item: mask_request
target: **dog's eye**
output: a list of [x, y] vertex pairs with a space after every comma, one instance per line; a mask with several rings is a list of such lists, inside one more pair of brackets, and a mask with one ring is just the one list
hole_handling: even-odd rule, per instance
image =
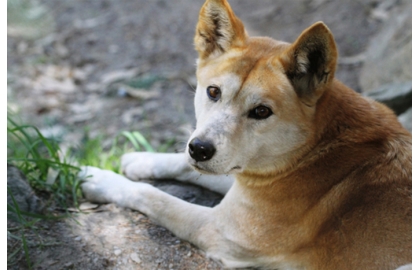
[[272, 112], [270, 108], [261, 105], [255, 108], [250, 111], [248, 117], [251, 118], [259, 120], [265, 119], [272, 115]]
[[220, 99], [221, 95], [221, 91], [219, 87], [215, 86], [209, 86], [207, 89], [207, 94], [210, 99], [214, 101], [218, 101]]

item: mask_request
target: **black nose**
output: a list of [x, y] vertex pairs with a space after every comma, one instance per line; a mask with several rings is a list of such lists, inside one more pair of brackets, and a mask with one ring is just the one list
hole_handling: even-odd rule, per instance
[[189, 153], [192, 158], [198, 162], [203, 161], [210, 160], [214, 154], [216, 150], [212, 143], [210, 142], [204, 142], [197, 138], [194, 138], [189, 144]]

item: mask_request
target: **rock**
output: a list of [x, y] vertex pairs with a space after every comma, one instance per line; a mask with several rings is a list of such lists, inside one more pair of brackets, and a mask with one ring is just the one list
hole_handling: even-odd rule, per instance
[[374, 99], [386, 105], [392, 109], [398, 115], [404, 112], [408, 109], [412, 107], [412, 84], [411, 80], [406, 82], [394, 83], [383, 85], [371, 92], [365, 93], [365, 95]]
[[412, 108], [409, 108], [407, 111], [400, 115], [399, 115], [398, 119], [403, 126], [408, 130], [411, 132], [412, 132]]
[[113, 80], [108, 83], [103, 85], [108, 87], [107, 88], [105, 95], [110, 97], [117, 96], [123, 97], [128, 96], [139, 99], [144, 100], [158, 97], [161, 94], [160, 91], [163, 87], [161, 83], [168, 78], [157, 75], [149, 74], [145, 74], [139, 77], [129, 78], [124, 79], [122, 76], [119, 80]]
[[389, 18], [390, 14], [390, 10], [396, 4], [398, 0], [385, 0], [378, 3], [374, 9], [372, 9], [370, 16], [373, 19], [380, 20], [385, 20]]
[[74, 263], [73, 262], [69, 262], [63, 265], [68, 268], [69, 268], [73, 267]]
[[64, 126], [60, 125], [53, 125], [55, 126], [50, 126], [42, 128], [38, 129], [45, 138], [53, 139], [62, 138], [66, 131]]
[[412, 5], [410, 0], [397, 1], [399, 2], [394, 1], [391, 8], [387, 13], [387, 17], [381, 30], [376, 36], [372, 38], [368, 47], [365, 53], [365, 62], [360, 74], [359, 82], [363, 92], [371, 91], [385, 84], [397, 82], [411, 81], [412, 77]]
[[[14, 200], [15, 201], [20, 211], [35, 213], [42, 213], [45, 207], [41, 200], [37, 197], [32, 189], [28, 183], [26, 178], [20, 170], [11, 164], [7, 164], [7, 185], [8, 189], [7, 196], [7, 203], [13, 208], [15, 208]], [[17, 216], [13, 211], [8, 211], [8, 216], [16, 220]]]
[[160, 180], [158, 181], [153, 181], [152, 184], [161, 190], [171, 195], [179, 198], [188, 202], [204, 206], [213, 207], [220, 203], [223, 197], [222, 195], [216, 193], [198, 186], [196, 185], [182, 183], [172, 180]]
[[99, 207], [99, 205], [97, 204], [92, 203], [88, 202], [84, 202], [79, 205], [79, 209], [82, 211], [95, 209]]
[[401, 82], [386, 84], [381, 86], [373, 91], [365, 93], [364, 95], [374, 99], [386, 105], [392, 109], [397, 115], [399, 115], [398, 119], [405, 128], [411, 132], [412, 130], [412, 84], [411, 80], [406, 82]]
[[102, 85], [108, 85], [114, 82], [125, 80], [129, 79], [135, 76], [139, 71], [139, 69], [135, 68], [131, 69], [117, 70], [109, 72], [103, 75], [102, 76], [100, 80]]
[[147, 89], [134, 88], [124, 84], [120, 83], [114, 86], [117, 90], [117, 95], [120, 96], [125, 96], [127, 95], [138, 99], [145, 100], [158, 97], [160, 95], [159, 88], [149, 90]]
[[56, 93], [65, 94], [72, 94], [78, 89], [76, 85], [76, 81], [82, 81], [86, 79], [87, 73], [80, 69], [74, 69], [68, 66], [48, 65], [37, 67], [40, 75], [33, 81], [28, 86], [30, 87], [39, 94], [52, 94]]
[[138, 264], [140, 264], [141, 261], [137, 253], [131, 253], [130, 256], [131, 259]]

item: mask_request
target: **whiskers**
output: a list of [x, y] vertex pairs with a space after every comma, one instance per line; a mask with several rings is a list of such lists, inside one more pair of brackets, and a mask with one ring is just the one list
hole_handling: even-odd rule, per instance
[[175, 78], [180, 79], [183, 81], [187, 84], [188, 84], [189, 88], [187, 88], [188, 92], [193, 94], [194, 95], [196, 91], [196, 89], [194, 85], [193, 86], [194, 82], [192, 82], [190, 78], [191, 78], [190, 74], [183, 72], [183, 73], [179, 75]]
[[[188, 143], [188, 139], [184, 141], [177, 141], [174, 146], [175, 146], [175, 152], [178, 153], [184, 152], [186, 148]], [[195, 129], [196, 128], [194, 124], [193, 126], [189, 124], [181, 127], [181, 131], [182, 130], [184, 134], [188, 136], [188, 138], [191, 137], [191, 136]]]
[[[196, 86], [193, 85], [193, 82], [190, 81], [192, 80], [188, 79], [192, 77], [188, 77], [186, 76], [184, 81], [189, 85], [190, 89], [188, 89], [190, 93], [191, 93], [195, 94], [196, 90]], [[195, 83], [196, 85], [196, 80], [194, 81]]]
[[194, 181], [196, 181], [202, 176], [201, 172]]
[[196, 90], [196, 89], [188, 80], [186, 81], [190, 88], [187, 88], [189, 92], [190, 93], [195, 94]]

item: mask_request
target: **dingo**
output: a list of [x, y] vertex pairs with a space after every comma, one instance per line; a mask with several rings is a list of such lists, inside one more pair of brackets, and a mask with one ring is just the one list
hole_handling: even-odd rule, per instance
[[383, 105], [361, 96], [334, 78], [338, 53], [330, 29], [320, 21], [304, 31], [292, 45], [265, 37], [249, 37], [242, 23], [225, 0], [207, 0], [200, 12], [194, 42], [198, 52], [197, 73], [198, 83], [195, 96], [196, 129], [189, 140], [185, 154], [167, 154], [133, 153], [122, 156], [123, 173], [131, 180], [169, 178], [196, 183], [225, 194], [221, 203], [213, 208], [194, 205], [171, 196], [147, 184], [133, 182], [122, 176], [108, 171], [87, 167], [84, 173], [91, 176], [82, 186], [87, 199], [99, 202], [111, 202], [140, 211], [181, 238], [193, 243], [213, 258], [219, 260], [227, 267], [258, 267], [282, 269], [392, 269], [411, 262], [411, 163], [411, 134], [401, 126], [393, 112]]

